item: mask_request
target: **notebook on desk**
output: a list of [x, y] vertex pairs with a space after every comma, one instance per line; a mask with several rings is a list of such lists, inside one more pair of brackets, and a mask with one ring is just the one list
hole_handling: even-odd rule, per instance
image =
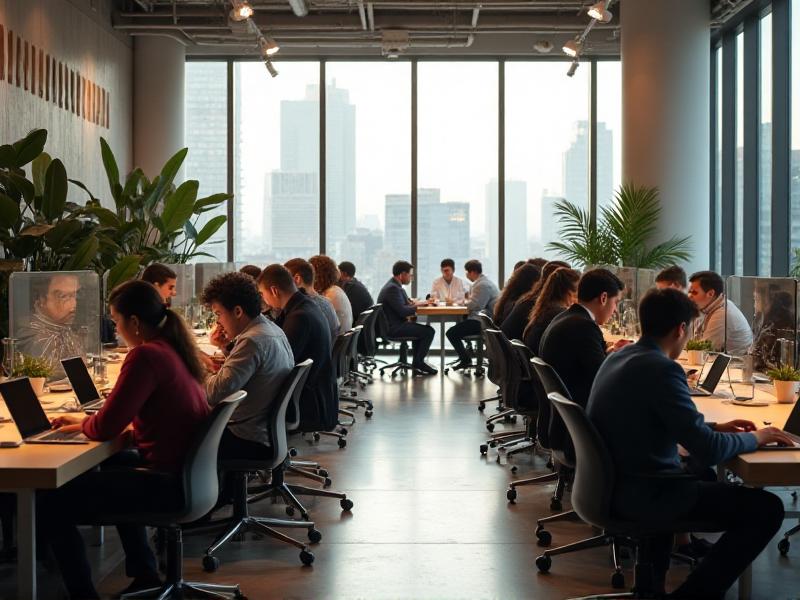
[[81, 431], [73, 432], [64, 432], [53, 429], [27, 377], [7, 381], [0, 384], [0, 392], [24, 442], [29, 443], [54, 444], [81, 444], [88, 443], [88, 440]]
[[73, 358], [62, 359], [61, 362], [82, 410], [88, 413], [97, 412], [102, 406], [105, 400], [98, 391], [90, 374], [86, 365], [81, 357], [71, 357]]
[[[691, 396], [711, 396], [714, 392], [721, 378], [728, 366], [731, 360], [731, 356], [724, 354], [718, 354], [715, 359], [704, 380], [697, 385], [688, 387]], [[698, 382], [702, 374], [702, 369], [699, 377]], [[706, 367], [703, 364], [703, 369]]]

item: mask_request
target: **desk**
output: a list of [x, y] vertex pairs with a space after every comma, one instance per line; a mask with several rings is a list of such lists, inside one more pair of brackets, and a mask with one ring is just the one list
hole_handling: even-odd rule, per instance
[[469, 312], [465, 306], [421, 306], [417, 308], [417, 316], [425, 316], [428, 323], [436, 322], [440, 322], [440, 370], [443, 374], [445, 366], [445, 344], [446, 340], [445, 331], [445, 323], [448, 321], [459, 322], [468, 316]]

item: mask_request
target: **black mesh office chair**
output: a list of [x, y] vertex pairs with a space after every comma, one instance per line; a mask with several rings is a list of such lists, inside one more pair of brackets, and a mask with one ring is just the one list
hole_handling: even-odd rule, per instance
[[[486, 373], [485, 348], [485, 343], [483, 333], [486, 329], [498, 329], [488, 314], [482, 311], [478, 315], [481, 326], [481, 332], [473, 335], [467, 335], [462, 338], [465, 343], [469, 352], [472, 352], [471, 347], [475, 345], [474, 356], [474, 362], [471, 358], [469, 364], [462, 366], [460, 359], [450, 362], [444, 370], [444, 374], [448, 374], [451, 370], [460, 372], [466, 375], [470, 375], [474, 374], [476, 378], [483, 378]], [[482, 402], [496, 399], [500, 397], [495, 397]], [[440, 340], [443, 345], [445, 340]]]
[[[358, 324], [351, 329], [352, 335], [348, 340], [344, 351], [345, 357], [341, 365], [342, 370], [340, 374], [343, 380], [339, 388], [340, 394], [339, 399], [351, 408], [364, 408], [366, 417], [371, 418], [373, 414], [373, 404], [371, 400], [359, 396], [357, 391], [347, 390], [347, 385], [357, 381], [360, 374], [356, 369], [359, 362], [358, 346], [360, 345], [362, 337], [366, 336], [366, 324]], [[364, 320], [365, 323], [372, 319], [373, 311], [364, 311], [363, 315], [369, 313]], [[366, 387], [362, 382], [358, 382], [361, 388]], [[373, 379], [370, 375], [370, 384]]]
[[[481, 331], [482, 333], [488, 329], [499, 329], [494, 323], [490, 315], [483, 311], [481, 311], [478, 315], [481, 326]], [[498, 393], [494, 396], [480, 400], [478, 404], [478, 410], [482, 412], [485, 408], [487, 402], [498, 401], [498, 406], [497, 407], [498, 411], [502, 410], [502, 396], [499, 389]], [[497, 376], [493, 372], [493, 366], [490, 358], [488, 362], [486, 375], [491, 382], [497, 384]]]
[[[611, 543], [612, 538], [624, 538], [631, 541], [636, 548], [635, 582], [634, 591], [629, 594], [614, 594], [594, 597], [619, 598], [623, 597], [652, 598], [661, 590], [654, 589], [652, 566], [643, 555], [640, 542], [657, 535], [688, 531], [718, 531], [711, 523], [700, 522], [664, 523], [647, 523], [623, 520], [612, 514], [612, 503], [616, 477], [614, 464], [604, 442], [582, 408], [559, 393], [548, 394], [553, 407], [563, 422], [574, 445], [576, 465], [571, 497], [573, 507], [582, 520], [602, 530], [603, 534], [581, 543], [586, 547], [592, 547], [588, 542], [595, 542], [595, 546]], [[550, 557], [556, 551], [549, 551], [536, 559], [539, 570], [546, 571], [550, 569]], [[665, 478], [679, 480], [694, 479], [692, 475], [680, 475], [652, 476], [662, 484]], [[613, 587], [625, 587], [621, 571], [617, 570], [612, 581]]]
[[374, 379], [370, 372], [364, 372], [359, 370], [359, 364], [360, 348], [362, 348], [364, 343], [362, 340], [366, 337], [368, 323], [374, 312], [370, 308], [359, 314], [353, 325], [352, 329], [358, 329], [360, 333], [356, 342], [348, 352], [349, 356], [348, 369], [344, 385], [354, 387], [358, 386], [363, 390], [368, 383], [373, 383]]
[[387, 362], [377, 358], [379, 329], [379, 324], [383, 318], [383, 314], [382, 304], [378, 303], [368, 307], [373, 312], [365, 324], [365, 331], [359, 342], [359, 360], [366, 371], [372, 374], [377, 367], [379, 363], [386, 365]]
[[393, 378], [399, 373], [405, 375], [410, 371], [414, 375], [414, 367], [409, 361], [409, 349], [413, 348], [413, 344], [417, 342], [417, 338], [404, 336], [393, 336], [388, 333], [388, 325], [384, 312], [380, 311], [376, 324], [377, 335], [382, 339], [387, 342], [399, 344], [399, 356], [397, 361], [393, 363], [384, 365], [378, 369], [382, 377], [386, 371], [390, 371], [390, 377]]
[[159, 527], [165, 532], [167, 557], [166, 566], [166, 581], [161, 588], [148, 589], [121, 596], [125, 599], [145, 598], [155, 596], [161, 599], [180, 598], [193, 594], [209, 597], [216, 597], [227, 594], [237, 598], [244, 598], [238, 585], [223, 585], [183, 581], [183, 556], [182, 525], [195, 521], [209, 512], [215, 505], [219, 492], [219, 484], [217, 472], [217, 458], [219, 442], [232, 413], [247, 393], [241, 390], [225, 399], [216, 406], [195, 436], [195, 440], [186, 458], [181, 475], [153, 472], [154, 476], [162, 475], [165, 490], [164, 497], [181, 497], [184, 501], [178, 506], [170, 506], [161, 513], [138, 513], [127, 511], [123, 514], [112, 514], [98, 515], [95, 523], [104, 525], [131, 524]]

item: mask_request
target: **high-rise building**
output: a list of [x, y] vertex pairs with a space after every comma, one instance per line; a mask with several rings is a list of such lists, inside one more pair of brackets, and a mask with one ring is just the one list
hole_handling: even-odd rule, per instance
[[539, 240], [540, 246], [545, 257], [554, 259], [557, 258], [556, 253], [547, 250], [547, 246], [550, 242], [558, 240], [559, 221], [555, 213], [555, 207], [556, 203], [564, 200], [564, 198], [553, 194], [547, 190], [543, 190], [540, 200], [540, 235]]
[[758, 276], [769, 276], [771, 272], [771, 248], [772, 238], [771, 234], [772, 164], [772, 123], [761, 123], [760, 128], [761, 136], [759, 150], [759, 158], [760, 164], [758, 181], [759, 185], [759, 231], [758, 246], [759, 250], [758, 259]]
[[333, 247], [356, 229], [356, 192], [355, 188], [356, 174], [355, 144], [356, 122], [356, 107], [350, 103], [348, 91], [337, 87], [335, 79], [326, 89], [326, 226], [327, 246]]
[[[527, 182], [518, 180], [505, 180], [505, 269], [506, 275], [510, 273], [514, 263], [529, 258], [529, 250], [527, 226]], [[497, 179], [492, 179], [486, 186], [485, 191], [486, 202], [485, 206], [486, 240], [486, 255], [490, 257], [497, 256], [499, 249], [499, 233], [498, 184]], [[484, 265], [484, 269], [489, 271], [493, 265]]]
[[[588, 207], [590, 198], [589, 189], [590, 138], [591, 132], [589, 121], [578, 121], [575, 125], [575, 136], [572, 143], [563, 156], [563, 189], [565, 198], [572, 203], [582, 207]], [[613, 134], [604, 122], [597, 122], [597, 197], [598, 215], [602, 206], [609, 205], [613, 198], [613, 168], [614, 164], [613, 153]]]
[[317, 253], [319, 246], [318, 228], [299, 215], [316, 214], [319, 200], [318, 185], [319, 181], [316, 173], [298, 173], [278, 171], [271, 174], [271, 211], [272, 220], [270, 224], [272, 241], [271, 253], [274, 260], [281, 262], [297, 256], [307, 257]]

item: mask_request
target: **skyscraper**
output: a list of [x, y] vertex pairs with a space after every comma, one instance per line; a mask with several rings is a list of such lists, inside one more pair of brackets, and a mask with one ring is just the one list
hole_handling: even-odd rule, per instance
[[[528, 258], [529, 248], [527, 226], [527, 182], [518, 180], [505, 180], [505, 274], [509, 274], [515, 262]], [[486, 254], [490, 257], [496, 256], [499, 249], [499, 234], [498, 183], [496, 178], [486, 184], [486, 199], [485, 218], [487, 235], [486, 240]], [[490, 271], [492, 265], [484, 265], [484, 270]]]
[[333, 248], [337, 242], [343, 241], [349, 233], [354, 232], [356, 224], [356, 193], [355, 189], [356, 173], [355, 147], [356, 117], [355, 106], [350, 103], [348, 91], [337, 87], [334, 79], [326, 91], [326, 246]]
[[540, 242], [542, 250], [547, 258], [553, 259], [557, 258], [557, 253], [547, 250], [547, 245], [551, 242], [558, 240], [559, 221], [555, 213], [555, 204], [565, 199], [546, 190], [543, 190], [540, 200]]
[[[568, 201], [581, 207], [589, 207], [589, 197], [590, 125], [588, 121], [578, 121], [575, 125], [575, 137], [572, 143], [563, 156], [563, 185], [564, 195]], [[609, 205], [613, 197], [613, 135], [604, 122], [597, 122], [597, 197], [598, 215], [602, 206]]]

